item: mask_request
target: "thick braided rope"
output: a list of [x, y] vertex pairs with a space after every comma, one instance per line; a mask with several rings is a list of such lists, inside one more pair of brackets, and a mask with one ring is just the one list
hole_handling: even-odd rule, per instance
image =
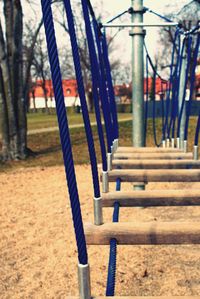
[[[114, 296], [115, 290], [116, 272], [117, 251], [117, 240], [113, 238], [113, 239], [110, 240], [110, 252], [109, 259], [108, 272], [107, 281], [106, 292], [106, 296]], [[119, 220], [119, 209], [120, 207], [119, 202], [115, 202], [114, 205], [113, 218], [113, 222], [118, 222]], [[120, 191], [121, 189], [121, 180], [119, 177], [116, 181], [116, 191]]]
[[175, 131], [176, 121], [178, 117], [179, 105], [179, 98], [180, 84], [181, 72], [183, 60], [184, 48], [185, 40], [181, 48], [181, 44], [180, 43], [179, 50], [179, 58], [177, 70], [177, 74], [175, 86], [174, 101], [174, 114], [172, 124], [172, 138], [175, 138]]
[[198, 55], [200, 42], [200, 33], [198, 33], [195, 50], [193, 59], [193, 63], [191, 75], [190, 82], [190, 95], [188, 103], [187, 101], [186, 110], [186, 121], [185, 125], [184, 140], [187, 140], [188, 136], [188, 131], [190, 115], [191, 105], [193, 94], [193, 92], [195, 84], [195, 72], [197, 64]]
[[111, 153], [111, 148], [113, 139], [113, 125], [111, 119], [110, 105], [106, 88], [106, 84], [104, 68], [101, 46], [100, 42], [100, 38], [101, 38], [98, 25], [96, 19], [93, 18], [93, 25], [95, 36], [96, 43], [98, 54], [98, 59], [100, 70], [101, 78], [101, 82], [100, 80], [101, 87], [99, 91], [100, 93], [101, 104], [103, 112], [104, 121], [105, 123], [106, 135], [107, 139], [108, 153]]
[[70, 138], [65, 106], [64, 102], [64, 98], [62, 85], [62, 81], [58, 56], [57, 46], [56, 41], [53, 20], [52, 12], [51, 7], [51, 0], [41, 0], [43, 16], [47, 45], [52, 77], [54, 91], [56, 104], [56, 108], [59, 127], [64, 163], [71, 205], [74, 226], [75, 232], [78, 251], [78, 256], [80, 264], [87, 264], [88, 260], [87, 255], [87, 251], [84, 233], [78, 192], [77, 188], [75, 172], [72, 153]]
[[172, 130], [173, 130], [174, 121], [176, 117], [177, 111], [177, 94], [179, 83], [179, 75], [180, 59], [181, 55], [180, 38], [180, 34], [178, 37], [178, 49], [177, 60], [175, 64], [175, 67], [174, 72], [172, 78], [172, 92], [171, 109], [171, 115], [168, 129], [167, 138], [170, 139]]
[[102, 161], [103, 167], [103, 171], [107, 171], [107, 162], [106, 151], [103, 128], [101, 121], [101, 114], [99, 104], [99, 97], [98, 88], [101, 88], [100, 83], [100, 76], [97, 56], [95, 48], [94, 40], [92, 32], [90, 19], [87, 5], [85, 0], [82, 0], [82, 6], [85, 24], [86, 30], [87, 40], [89, 52], [91, 66], [92, 82], [93, 82], [92, 87], [94, 101], [95, 109], [97, 124], [99, 138], [101, 151]]
[[195, 136], [194, 145], [197, 146], [198, 144], [199, 137], [200, 125], [200, 112], [199, 114], [196, 128]]
[[147, 137], [147, 133], [148, 117], [148, 112], [149, 104], [148, 106], [149, 92], [149, 78], [148, 80], [149, 72], [149, 63], [147, 53], [146, 56], [146, 94], [145, 111], [145, 115], [144, 126], [144, 130], [145, 138], [144, 136], [145, 141], [145, 145], [146, 145]]
[[102, 46], [103, 56], [105, 68], [105, 73], [107, 84], [108, 96], [110, 100], [111, 112], [112, 119], [113, 121], [114, 139], [118, 139], [119, 137], [118, 119], [117, 116], [117, 110], [115, 98], [115, 95], [112, 81], [111, 68], [108, 55], [108, 49], [105, 32], [104, 33], [102, 37]]
[[179, 29], [177, 29], [175, 33], [175, 35], [173, 44], [171, 60], [170, 73], [169, 87], [168, 90], [166, 102], [166, 113], [164, 129], [164, 140], [167, 136], [168, 138], [169, 124], [170, 106], [171, 102], [170, 97], [171, 99], [171, 90], [173, 83], [173, 74], [175, 59], [175, 53], [176, 45], [176, 41], [179, 35]]
[[96, 154], [95, 151], [93, 136], [90, 121], [85, 94], [85, 90], [83, 80], [81, 66], [79, 53], [78, 46], [75, 29], [73, 15], [70, 1], [68, 0], [64, 0], [64, 4], [67, 18], [70, 38], [73, 56], [75, 71], [77, 80], [78, 88], [79, 95], [81, 103], [83, 117], [84, 121], [85, 129], [87, 140], [91, 164], [92, 174], [93, 179], [94, 195], [95, 199], [100, 197], [100, 191], [98, 174]]
[[[178, 118], [177, 132], [177, 136], [179, 139], [180, 135], [180, 132], [181, 122], [183, 114], [183, 112], [185, 105], [186, 92], [188, 81], [189, 72], [190, 68], [191, 51], [192, 41], [192, 37], [190, 36], [188, 37], [187, 50], [187, 64], [186, 68], [185, 77], [184, 89], [182, 101], [181, 107]], [[186, 47], [186, 44], [185, 45]]]

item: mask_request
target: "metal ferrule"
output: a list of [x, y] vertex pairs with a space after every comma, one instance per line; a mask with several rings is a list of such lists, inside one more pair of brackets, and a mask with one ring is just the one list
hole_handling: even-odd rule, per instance
[[187, 153], [187, 140], [184, 140], [184, 148], [183, 146], [184, 153]]
[[100, 197], [98, 198], [94, 198], [94, 223], [95, 225], [99, 225], [103, 224], [103, 219], [102, 204], [102, 198]]
[[91, 299], [91, 293], [90, 276], [90, 269], [88, 264], [84, 265], [80, 264], [78, 264], [78, 273], [79, 291], [79, 295], [80, 299]]
[[170, 139], [168, 137], [167, 142], [167, 148], [171, 147], [170, 146]]
[[175, 139], [173, 137], [171, 140], [171, 147], [174, 148], [175, 148]]
[[198, 146], [196, 145], [195, 144], [193, 152], [193, 156], [194, 160], [198, 160]]
[[137, 191], [141, 190], [145, 190], [145, 183], [141, 183], [139, 184], [134, 185], [136, 184], [134, 184], [133, 189], [135, 190], [139, 190]]
[[166, 146], [166, 141], [164, 139], [162, 142], [162, 147], [165, 148]]
[[108, 176], [108, 172], [107, 171], [103, 171], [102, 174], [102, 191], [103, 193], [107, 193], [109, 190]]
[[119, 140], [117, 139], [115, 139], [116, 150], [116, 152], [119, 146]]
[[111, 148], [111, 152], [113, 155], [114, 151], [114, 146], [112, 144]]
[[177, 137], [177, 148], [180, 149], [181, 149], [181, 146], [180, 139], [181, 138]]
[[112, 154], [111, 153], [107, 153], [107, 163], [108, 171], [111, 171], [112, 169]]

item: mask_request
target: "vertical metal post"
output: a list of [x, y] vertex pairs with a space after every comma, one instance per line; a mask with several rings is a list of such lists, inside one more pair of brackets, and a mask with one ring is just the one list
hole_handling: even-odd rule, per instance
[[[132, 91], [133, 125], [133, 137], [132, 135], [133, 142], [133, 146], [138, 147], [142, 147], [145, 145], [144, 134], [144, 68], [143, 49], [143, 45], [145, 32], [142, 27], [136, 26], [131, 30], [130, 34], [132, 37]], [[143, 12], [144, 14], [143, 0], [132, 0], [132, 6], [134, 12], [132, 16], [132, 22], [137, 23], [143, 23]]]
[[84, 265], [80, 264], [78, 264], [78, 273], [79, 289], [79, 293], [80, 299], [91, 299], [91, 293], [90, 276], [90, 269], [88, 264]]
[[[133, 27], [133, 29], [129, 32], [132, 37], [132, 113], [133, 117], [132, 130], [132, 142], [134, 147], [145, 147], [144, 128], [144, 61], [143, 54], [144, 38], [145, 32], [142, 27]], [[132, 0], [131, 3], [133, 10], [131, 21], [135, 23], [143, 23], [143, 12], [144, 14], [143, 0]], [[142, 183], [132, 186], [136, 190], [144, 190], [146, 186]]]
[[[184, 50], [182, 59], [182, 63], [180, 76], [179, 89], [179, 96], [178, 98], [179, 112], [180, 114], [183, 99], [185, 83], [185, 79], [187, 62], [186, 50]], [[184, 107], [181, 120], [180, 131], [179, 148], [183, 150], [184, 148], [184, 133], [186, 118], [186, 105], [184, 105]], [[183, 46], [183, 43], [184, 37], [181, 37], [181, 46]]]

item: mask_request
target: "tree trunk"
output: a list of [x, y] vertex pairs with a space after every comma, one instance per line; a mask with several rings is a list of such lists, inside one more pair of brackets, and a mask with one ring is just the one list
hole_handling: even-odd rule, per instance
[[33, 88], [32, 90], [31, 94], [32, 92], [33, 106], [33, 110], [35, 114], [37, 112], [35, 98], [35, 91]]
[[6, 99], [4, 88], [2, 72], [1, 67], [0, 69], [0, 111], [1, 129], [2, 147], [2, 159], [3, 161], [8, 159], [9, 157], [8, 148], [9, 150], [9, 131], [8, 116], [8, 112], [7, 108]]
[[15, 0], [14, 3], [14, 43], [13, 60], [14, 72], [13, 70], [14, 90], [14, 100], [16, 103], [16, 112], [18, 119], [18, 138], [19, 142], [18, 146], [21, 160], [22, 159], [26, 158], [27, 154], [27, 123], [25, 103], [23, 96], [23, 66], [22, 47], [23, 25], [23, 20], [22, 9], [21, 4], [19, 0]]
[[0, 21], [0, 64], [2, 72], [2, 87], [4, 91], [5, 99], [3, 102], [3, 107], [7, 110], [9, 130], [6, 131], [9, 133], [9, 138], [5, 138], [10, 141], [8, 146], [7, 141], [4, 145], [3, 143], [4, 153], [7, 152], [7, 156], [12, 159], [17, 159], [19, 158], [18, 153], [18, 146], [17, 125], [17, 121], [15, 113], [13, 97], [11, 77], [10, 73], [11, 73], [9, 65], [9, 59], [6, 53], [5, 44], [2, 28], [1, 23]]

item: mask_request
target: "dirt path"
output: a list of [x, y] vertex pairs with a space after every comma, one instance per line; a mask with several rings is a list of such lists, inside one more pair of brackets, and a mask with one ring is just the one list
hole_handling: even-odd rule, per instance
[[[76, 270], [77, 256], [71, 218], [70, 209], [63, 167], [47, 168], [21, 169], [14, 172], [0, 173], [0, 295], [0, 299], [29, 299], [66, 298], [66, 295], [78, 295]], [[121, 295], [200, 295], [200, 246], [160, 246], [156, 247], [148, 246], [119, 246], [118, 251], [116, 294]], [[189, 208], [146, 208], [120, 209], [120, 221], [158, 221], [162, 220], [171, 221], [175, 219], [179, 221], [200, 221], [200, 207]], [[91, 246], [89, 250], [89, 259], [91, 267], [92, 293], [96, 295], [104, 295], [105, 289], [109, 247]], [[78, 166], [76, 169], [84, 221], [93, 221], [91, 176], [89, 166]], [[104, 214], [105, 221], [111, 219], [112, 209], [107, 209]], [[169, 189], [169, 184], [157, 184], [156, 188]], [[123, 185], [123, 189], [131, 188], [130, 184]], [[190, 188], [196, 188], [199, 184], [191, 184]], [[147, 187], [152, 189], [156, 186], [152, 184]], [[179, 184], [180, 188], [185, 188], [185, 184]], [[174, 189], [179, 186], [173, 184]]]
[[[58, 131], [58, 126], [55, 127], [45, 128], [32, 130], [28, 131], [28, 135], [34, 135], [34, 134], [50, 132]], [[69, 129], [76, 128], [82, 128], [85, 126], [82, 124], [75, 124], [73, 125], [69, 125]], [[127, 117], [125, 118], [119, 119], [118, 121], [119, 123], [129, 121], [133, 119], [129, 117]], [[97, 125], [96, 122], [91, 122], [91, 126], [95, 126]], [[104, 122], [103, 123], [104, 125]]]

